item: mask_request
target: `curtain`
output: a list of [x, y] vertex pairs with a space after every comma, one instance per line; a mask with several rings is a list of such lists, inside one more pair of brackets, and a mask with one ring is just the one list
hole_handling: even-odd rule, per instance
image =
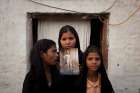
[[56, 42], [57, 46], [58, 49], [58, 40], [59, 32], [62, 26], [66, 25], [70, 25], [74, 27], [77, 32], [79, 36], [80, 44], [82, 52], [83, 50], [84, 52], [86, 48], [89, 44], [90, 38], [90, 20], [84, 20], [80, 19], [82, 20], [78, 19], [77, 20], [70, 18], [72, 19], [64, 19], [64, 18], [60, 20], [59, 18], [57, 19], [50, 17], [51, 18], [39, 19], [38, 22], [38, 40], [41, 39], [45, 38], [54, 40]]

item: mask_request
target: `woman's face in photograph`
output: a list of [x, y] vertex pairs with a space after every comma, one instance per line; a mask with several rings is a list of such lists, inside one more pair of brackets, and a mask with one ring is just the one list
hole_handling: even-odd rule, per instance
[[51, 46], [53, 47], [49, 48], [47, 52], [43, 52], [41, 56], [44, 62], [49, 65], [56, 65], [58, 56], [56, 46]]
[[86, 63], [88, 70], [90, 70], [96, 72], [100, 66], [101, 62], [101, 60], [99, 54], [95, 52], [90, 52], [86, 58]]
[[62, 48], [66, 49], [73, 48], [75, 47], [76, 43], [76, 39], [74, 35], [70, 32], [67, 32], [63, 33], [60, 39], [60, 41]]

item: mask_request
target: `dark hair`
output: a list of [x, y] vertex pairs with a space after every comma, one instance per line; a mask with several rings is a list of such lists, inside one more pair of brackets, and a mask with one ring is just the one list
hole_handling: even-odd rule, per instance
[[40, 84], [43, 84], [46, 80], [44, 68], [42, 60], [40, 54], [43, 52], [47, 52], [51, 47], [56, 45], [54, 41], [47, 39], [41, 39], [40, 41], [39, 39], [32, 49], [30, 53], [30, 72], [33, 80], [35, 80], [37, 84], [36, 85], [40, 86]]
[[76, 31], [73, 27], [69, 25], [66, 25], [64, 26], [60, 29], [58, 41], [59, 47], [59, 51], [62, 47], [62, 46], [60, 42], [61, 36], [62, 38], [63, 33], [69, 32], [73, 34], [76, 39], [76, 43], [75, 48], [78, 48], [78, 50], [82, 50], [80, 48], [80, 44], [78, 35]]
[[[103, 63], [103, 59], [102, 55], [100, 51], [97, 47], [93, 46], [88, 46], [84, 54], [84, 67], [83, 71], [84, 83], [86, 85], [87, 75], [87, 71], [88, 71], [86, 64], [86, 59], [89, 53], [94, 52], [98, 53], [98, 55], [99, 55], [101, 60], [101, 64], [98, 70], [97, 70], [101, 75], [101, 93], [114, 93], [114, 91], [112, 87], [111, 83], [108, 77]], [[85, 90], [86, 88], [86, 87], [85, 85]]]

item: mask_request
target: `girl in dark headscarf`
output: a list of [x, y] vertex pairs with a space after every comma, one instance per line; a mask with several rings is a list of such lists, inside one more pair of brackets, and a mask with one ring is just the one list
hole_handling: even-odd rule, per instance
[[58, 71], [56, 67], [57, 62], [56, 61], [58, 57], [56, 47], [56, 45], [54, 41], [47, 39], [42, 39], [38, 41], [37, 42], [32, 49], [30, 53], [30, 69], [26, 76], [23, 84], [23, 88], [22, 93], [59, 93], [59, 89], [57, 85], [58, 84], [57, 81], [59, 76]]
[[82, 91], [81, 93], [114, 93], [114, 91], [112, 87], [111, 83], [107, 75], [103, 62], [103, 60], [101, 52], [94, 46], [89, 46], [86, 50], [84, 54], [84, 68], [82, 74], [83, 74], [82, 77], [81, 87]]
[[[78, 35], [76, 31], [73, 27], [69, 25], [66, 25], [64, 26], [60, 29], [58, 42], [59, 46], [59, 50], [64, 49], [77, 48], [78, 50], [79, 63], [80, 71], [82, 70], [83, 58], [83, 54], [80, 48], [80, 44]], [[80, 76], [81, 75], [62, 75], [63, 79], [62, 80], [63, 85], [64, 93], [80, 93], [79, 91], [79, 89], [80, 91], [79, 86], [77, 82]]]

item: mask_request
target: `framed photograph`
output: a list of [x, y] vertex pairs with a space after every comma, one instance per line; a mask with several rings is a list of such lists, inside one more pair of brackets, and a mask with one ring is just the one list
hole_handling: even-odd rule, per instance
[[79, 64], [78, 49], [77, 48], [73, 48], [71, 49], [61, 50], [60, 53], [60, 72], [61, 74], [70, 75], [78, 75], [80, 71], [79, 70]]

